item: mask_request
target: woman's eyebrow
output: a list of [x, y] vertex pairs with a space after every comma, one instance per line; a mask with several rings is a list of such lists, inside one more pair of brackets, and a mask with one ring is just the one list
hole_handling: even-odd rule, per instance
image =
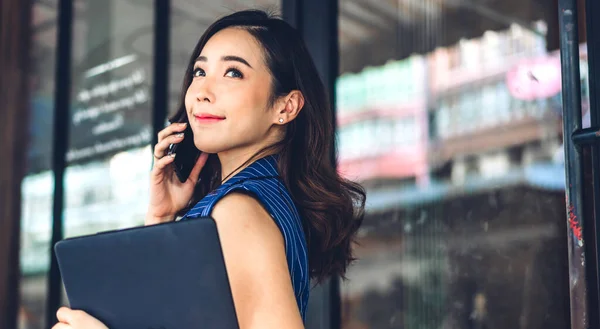
[[[244, 58], [237, 56], [231, 55], [221, 56], [221, 61], [235, 61], [243, 64], [249, 67], [249, 68], [253, 68], [252, 67]], [[207, 62], [208, 60], [206, 56], [198, 56], [196, 60], [196, 61], [203, 62]]]

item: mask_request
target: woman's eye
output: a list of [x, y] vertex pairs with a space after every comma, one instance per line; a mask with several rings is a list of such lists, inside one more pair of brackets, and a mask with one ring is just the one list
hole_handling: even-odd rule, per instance
[[243, 78], [243, 76], [241, 72], [239, 70], [235, 69], [228, 69], [225, 76], [235, 78]]
[[195, 68], [193, 72], [193, 77], [198, 77], [205, 76], [205, 71], [203, 69], [199, 68]]

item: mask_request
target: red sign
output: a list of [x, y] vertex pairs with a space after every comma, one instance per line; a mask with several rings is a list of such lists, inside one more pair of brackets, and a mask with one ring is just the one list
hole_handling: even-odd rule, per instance
[[509, 91], [514, 98], [525, 100], [532, 100], [552, 97], [558, 94], [561, 90], [561, 65], [559, 57], [543, 57], [545, 58], [527, 59], [522, 61], [507, 73], [506, 81]]

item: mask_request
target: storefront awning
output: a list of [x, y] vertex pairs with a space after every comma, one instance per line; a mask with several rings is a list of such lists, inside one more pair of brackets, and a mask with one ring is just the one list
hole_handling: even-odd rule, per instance
[[468, 177], [463, 185], [455, 185], [448, 183], [432, 182], [429, 186], [422, 188], [415, 187], [411, 188], [393, 188], [382, 190], [367, 191], [366, 211], [372, 213], [380, 212], [395, 208], [404, 208], [417, 206], [471, 194], [476, 194], [494, 190], [517, 186], [527, 186], [552, 192], [563, 192], [565, 185], [565, 173], [563, 164], [545, 163], [539, 163], [518, 169], [514, 169], [500, 176], [487, 178], [479, 177]]

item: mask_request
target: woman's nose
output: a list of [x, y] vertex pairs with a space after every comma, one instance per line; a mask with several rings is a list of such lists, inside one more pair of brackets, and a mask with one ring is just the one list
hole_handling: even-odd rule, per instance
[[206, 102], [213, 103], [214, 101], [214, 94], [211, 89], [209, 81], [204, 80], [197, 85], [194, 92], [197, 101], [202, 102]]

